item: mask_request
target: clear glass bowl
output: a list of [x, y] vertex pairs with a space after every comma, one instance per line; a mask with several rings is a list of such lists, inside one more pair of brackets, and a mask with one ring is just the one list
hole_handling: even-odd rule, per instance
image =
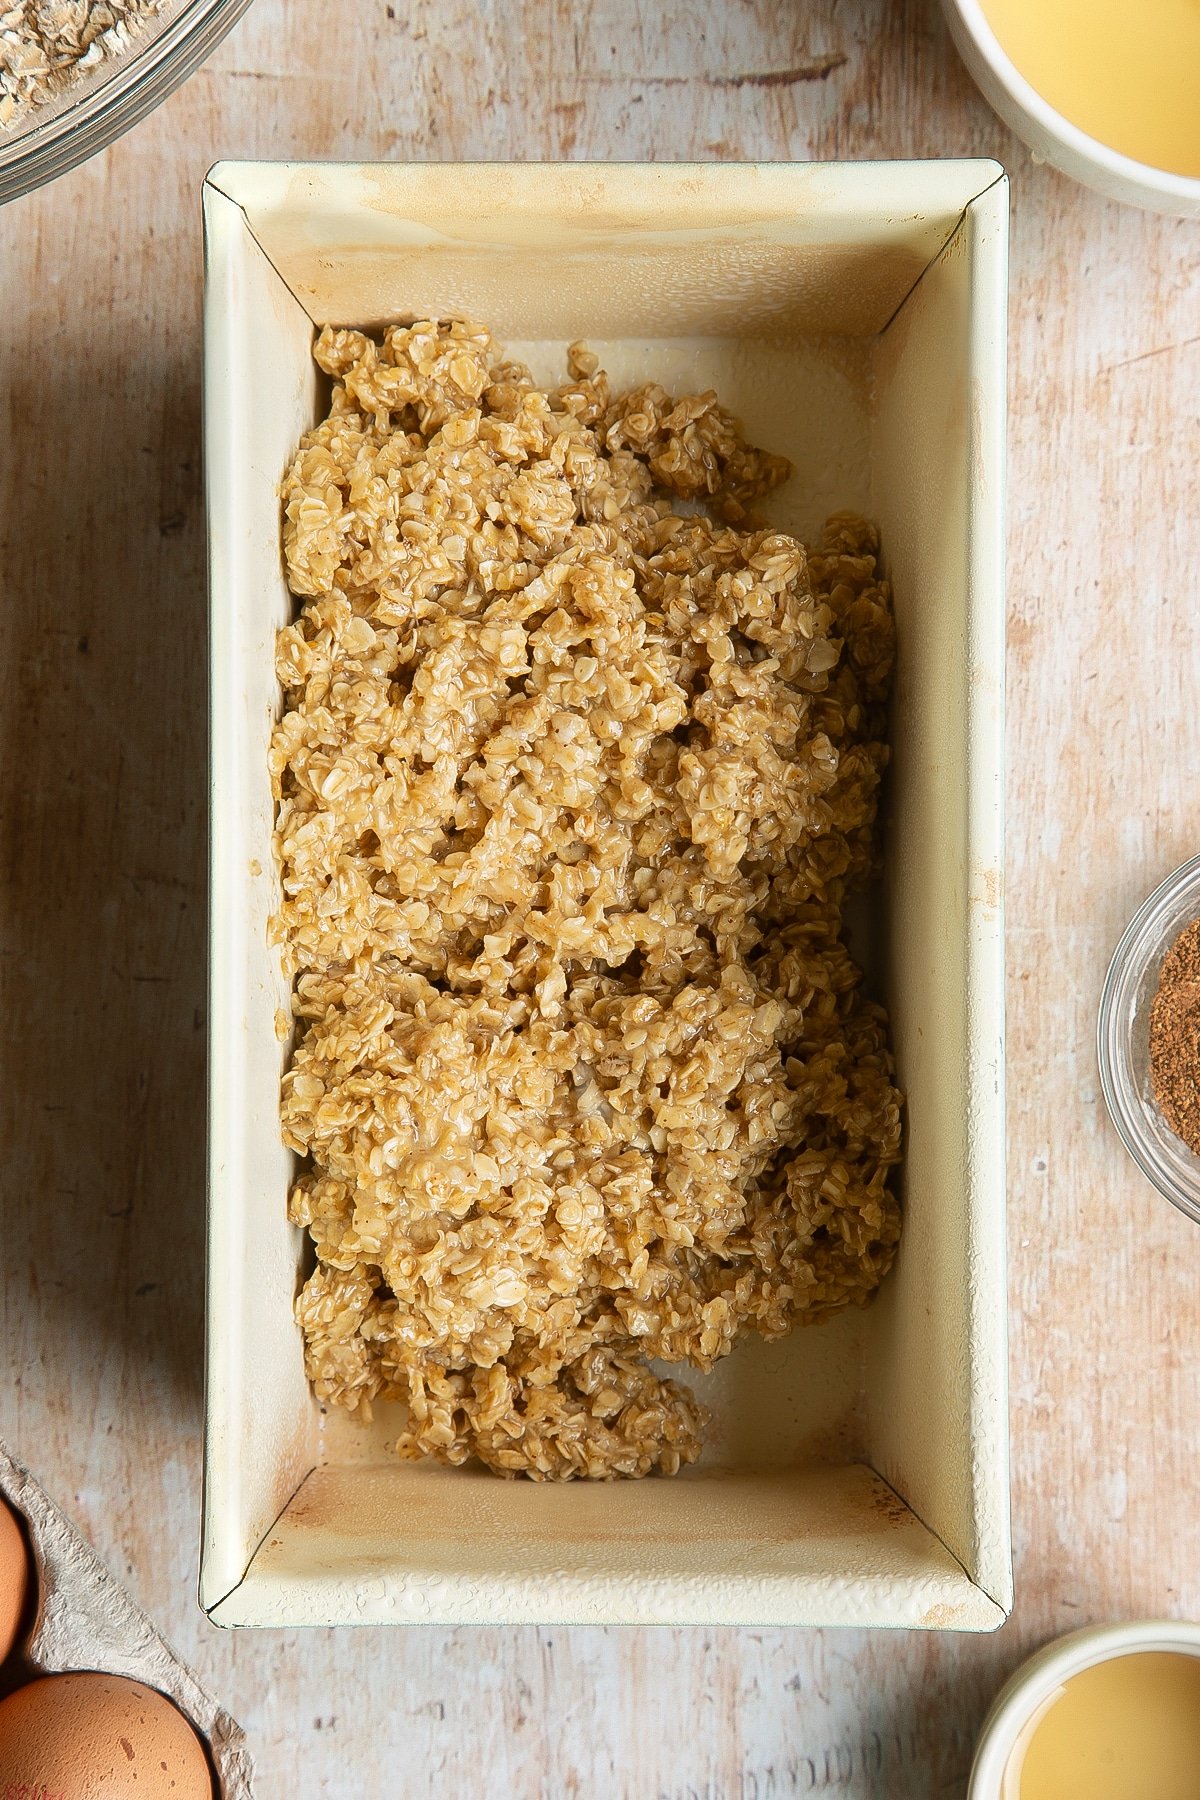
[[1200, 1224], [1200, 1161], [1170, 1129], [1155, 1106], [1149, 1072], [1149, 1017], [1164, 957], [1179, 932], [1200, 915], [1200, 855], [1178, 868], [1142, 905], [1123, 934], [1112, 959], [1102, 993], [1098, 1017], [1097, 1050], [1102, 1088], [1113, 1123], [1138, 1167], [1168, 1200]]
[[0, 128], [0, 205], [32, 190], [99, 152], [141, 119], [170, 94], [206, 58], [247, 9], [252, 0], [170, 0], [138, 33], [128, 56], [98, 64], [56, 100], [31, 110], [14, 128]]

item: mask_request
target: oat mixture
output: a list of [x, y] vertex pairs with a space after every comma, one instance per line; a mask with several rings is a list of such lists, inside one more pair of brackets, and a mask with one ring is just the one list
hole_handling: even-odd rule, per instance
[[900, 1224], [887, 1173], [899, 1158], [900, 1124], [884, 1015], [864, 998], [841, 932], [843, 896], [870, 874], [894, 633], [872, 527], [835, 516], [816, 549], [752, 523], [753, 503], [788, 474], [785, 462], [749, 447], [711, 393], [675, 401], [654, 384], [615, 396], [592, 355], [574, 346], [565, 385], [548, 392], [468, 325], [422, 323], [382, 334], [325, 329], [314, 354], [334, 383], [329, 418], [305, 438], [284, 483], [286, 567], [300, 613], [277, 642], [285, 708], [271, 748], [283, 900], [274, 928], [293, 982], [298, 1036], [282, 1092], [283, 1135], [304, 1160], [289, 1208], [315, 1245], [316, 1265], [297, 1302], [311, 1380], [321, 1400], [365, 1411], [376, 1396], [408, 1403], [400, 1452], [546, 1478], [672, 1473], [699, 1455], [705, 1418], [695, 1398], [653, 1362], [711, 1367], [748, 1330], [771, 1338], [870, 1295], [891, 1262]]
[[160, 11], [166, 0], [0, 0], [0, 130], [24, 121], [31, 109], [58, 98], [78, 79], [101, 62], [125, 57], [148, 18]]

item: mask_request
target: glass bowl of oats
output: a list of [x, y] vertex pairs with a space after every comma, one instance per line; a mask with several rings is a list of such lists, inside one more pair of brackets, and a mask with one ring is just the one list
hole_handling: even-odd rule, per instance
[[0, 205], [59, 176], [100, 151], [141, 120], [202, 63], [248, 7], [250, 0], [0, 0]]

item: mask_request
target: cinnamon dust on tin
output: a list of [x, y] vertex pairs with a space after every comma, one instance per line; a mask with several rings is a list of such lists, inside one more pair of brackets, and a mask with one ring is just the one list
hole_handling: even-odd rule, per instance
[[1151, 1079], [1154, 1099], [1167, 1125], [1195, 1154], [1200, 1155], [1200, 918], [1181, 930], [1164, 959], [1151, 1011], [1149, 1041]]

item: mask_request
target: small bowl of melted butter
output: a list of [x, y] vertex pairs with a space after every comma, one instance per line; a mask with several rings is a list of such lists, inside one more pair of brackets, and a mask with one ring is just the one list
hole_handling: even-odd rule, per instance
[[1039, 157], [1110, 197], [1179, 216], [1200, 216], [1200, 4], [1193, 0], [1009, 0], [941, 0], [949, 28], [963, 60], [992, 107]]
[[967, 1800], [1196, 1800], [1200, 1792], [1200, 1625], [1151, 1621], [1083, 1630], [1052, 1643], [1023, 1665], [1000, 1693], [985, 1723], [971, 1776]]

